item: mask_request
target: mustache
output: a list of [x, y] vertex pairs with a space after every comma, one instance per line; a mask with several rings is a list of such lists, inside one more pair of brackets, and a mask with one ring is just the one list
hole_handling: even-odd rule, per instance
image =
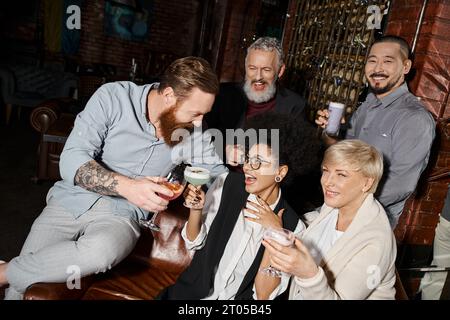
[[387, 78], [388, 76], [388, 75], [381, 73], [374, 73], [370, 75], [371, 78], [378, 77], [383, 77]]
[[265, 80], [261, 78], [261, 79], [252, 80], [251, 83], [252, 84], [256, 83], [258, 82], [263, 84], [267, 84], [267, 80], [266, 82]]

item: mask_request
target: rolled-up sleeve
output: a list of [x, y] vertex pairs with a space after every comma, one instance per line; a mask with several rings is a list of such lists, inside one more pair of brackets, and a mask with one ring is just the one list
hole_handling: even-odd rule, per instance
[[84, 110], [77, 115], [74, 126], [63, 149], [60, 160], [60, 171], [62, 179], [74, 185], [74, 180], [77, 170], [85, 163], [94, 159], [100, 151], [108, 129], [112, 111], [109, 101], [105, 86], [103, 86], [95, 92], [86, 105]]
[[206, 236], [207, 238], [207, 233], [206, 226], [202, 223], [200, 231], [196, 238], [192, 241], [189, 240], [186, 233], [187, 223], [188, 222], [186, 222], [181, 232], [182, 237], [185, 241], [186, 247], [189, 250], [199, 250], [204, 247]]

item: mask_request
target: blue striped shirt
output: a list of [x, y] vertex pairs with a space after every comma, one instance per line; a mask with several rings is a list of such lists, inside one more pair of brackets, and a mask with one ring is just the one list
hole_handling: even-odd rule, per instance
[[156, 137], [156, 129], [147, 119], [147, 98], [151, 89], [157, 87], [159, 83], [138, 86], [131, 82], [125, 81], [105, 84], [97, 90], [88, 102], [84, 110], [78, 114], [72, 131], [66, 143], [60, 159], [60, 170], [62, 181], [57, 182], [50, 190], [47, 196], [47, 201], [53, 198], [76, 217], [86, 212], [98, 199], [103, 198], [109, 199], [111, 204], [111, 211], [117, 214], [138, 218], [147, 218], [148, 212], [133, 205], [123, 198], [101, 195], [87, 190], [74, 184], [74, 178], [77, 171], [83, 164], [94, 159], [108, 169], [123, 175], [134, 178], [141, 176], [159, 176], [181, 161], [209, 169], [213, 178], [226, 171], [211, 142], [211, 137], [207, 134], [193, 134], [187, 139], [172, 148]]

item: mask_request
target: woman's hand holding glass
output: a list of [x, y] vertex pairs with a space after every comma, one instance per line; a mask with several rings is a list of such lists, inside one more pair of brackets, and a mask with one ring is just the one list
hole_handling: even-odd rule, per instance
[[281, 245], [274, 240], [264, 239], [262, 243], [270, 255], [271, 266], [281, 271], [292, 275], [302, 279], [306, 279], [314, 277], [318, 271], [318, 267], [315, 262], [308, 249], [302, 242], [302, 241], [296, 238], [293, 246], [285, 246]]
[[[288, 247], [293, 245], [295, 238], [295, 236], [293, 232], [287, 229], [281, 228], [269, 228], [264, 229], [263, 239], [268, 240], [272, 240], [276, 241], [279, 245]], [[282, 272], [271, 264], [268, 267], [261, 269], [261, 272], [272, 277], [282, 277]]]
[[183, 195], [185, 199], [185, 203], [189, 205], [190, 209], [196, 211], [200, 211], [202, 210], [205, 203], [205, 193], [202, 189], [201, 186], [195, 186], [191, 184], [188, 184]]
[[[195, 191], [194, 192], [198, 197], [203, 191], [201, 190], [201, 186], [208, 183], [210, 179], [210, 171], [204, 168], [187, 166], [184, 171], [184, 177], [187, 182], [194, 187]], [[186, 200], [183, 205], [188, 208], [193, 209], [201, 210], [203, 208], [204, 200], [202, 204], [198, 201], [201, 200], [194, 197], [187, 200]]]

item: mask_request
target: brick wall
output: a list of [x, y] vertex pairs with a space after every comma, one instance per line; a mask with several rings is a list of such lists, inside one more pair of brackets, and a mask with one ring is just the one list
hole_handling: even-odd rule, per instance
[[244, 77], [245, 72], [244, 65], [247, 46], [253, 42], [252, 38], [256, 30], [256, 23], [260, 9], [261, 3], [260, 1], [250, 0], [232, 0], [230, 3], [229, 21], [228, 28], [224, 33], [226, 36], [226, 41], [222, 66], [219, 78], [221, 82], [234, 81], [241, 81]]
[[86, 1], [81, 11], [81, 32], [80, 49], [77, 56], [83, 64], [100, 63], [106, 63], [114, 65], [118, 68], [118, 76], [127, 77], [131, 63], [131, 59], [135, 58], [139, 68], [144, 68], [150, 51], [169, 53], [179, 56], [190, 55], [194, 53], [196, 43], [198, 26], [201, 16], [199, 16], [200, 0], [187, 1], [179, 0], [154, 0], [154, 11], [151, 18], [151, 23], [148, 40], [144, 42], [128, 41], [116, 37], [106, 36], [103, 31], [104, 25], [104, 1]]
[[[416, 73], [410, 84], [411, 91], [419, 97], [427, 108], [432, 112], [436, 119], [450, 118], [450, 103], [449, 99], [450, 83], [450, 0], [429, 0], [425, 11], [424, 18], [417, 41], [414, 66]], [[441, 211], [450, 179], [445, 177], [438, 179], [434, 179], [450, 169], [450, 136], [448, 125], [442, 124], [437, 131], [437, 136], [433, 148], [432, 157], [426, 172], [423, 176], [416, 194], [410, 200], [396, 230], [396, 236], [402, 243], [417, 245], [432, 245], [435, 227], [438, 221], [438, 215]], [[402, 36], [412, 44], [423, 0], [397, 0], [393, 2], [386, 33]]]

